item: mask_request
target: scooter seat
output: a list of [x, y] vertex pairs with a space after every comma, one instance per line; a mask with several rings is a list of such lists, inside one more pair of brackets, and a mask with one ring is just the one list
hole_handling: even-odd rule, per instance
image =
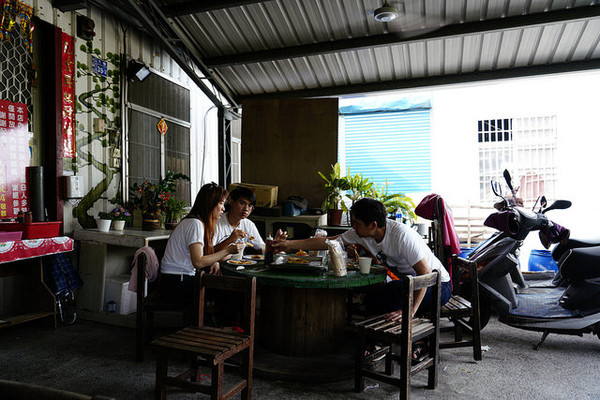
[[573, 249], [562, 258], [559, 264], [560, 272], [563, 278], [572, 281], [578, 281], [590, 279], [600, 278], [600, 246], [595, 247], [579, 248]]
[[579, 248], [584, 248], [589, 247], [600, 246], [600, 238], [596, 238], [588, 239], [590, 238], [583, 239], [570, 237], [565, 245], [560, 243], [556, 245], [552, 251], [552, 256], [554, 260], [558, 262], [563, 255], [572, 249]]

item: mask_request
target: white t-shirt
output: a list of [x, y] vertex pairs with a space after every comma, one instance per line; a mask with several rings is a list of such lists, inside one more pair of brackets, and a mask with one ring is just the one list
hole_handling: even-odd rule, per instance
[[402, 275], [414, 275], [415, 273], [413, 266], [424, 258], [431, 269], [441, 271], [442, 282], [446, 282], [450, 281], [450, 276], [442, 264], [435, 256], [421, 237], [415, 230], [401, 223], [386, 218], [386, 229], [384, 237], [382, 241], [378, 244], [373, 237], [360, 238], [354, 229], [350, 229], [342, 235], [342, 239], [347, 243], [355, 243], [361, 245], [374, 255], [382, 254], [385, 255], [387, 265], [397, 268]]
[[184, 218], [176, 227], [173, 231], [168, 241], [161, 265], [161, 272], [167, 274], [176, 274], [195, 275], [196, 271], [192, 264], [189, 247], [191, 244], [198, 243], [204, 245], [204, 225], [202, 221], [196, 218]]
[[260, 251], [264, 248], [265, 244], [260, 235], [254, 223], [250, 220], [246, 218], [240, 220], [239, 224], [235, 227], [231, 226], [227, 218], [228, 213], [224, 213], [219, 219], [216, 225], [215, 232], [215, 239], [214, 243], [220, 243], [230, 236], [234, 229], [238, 229], [246, 232], [250, 236], [255, 238], [249, 241], [254, 245], [254, 248]]

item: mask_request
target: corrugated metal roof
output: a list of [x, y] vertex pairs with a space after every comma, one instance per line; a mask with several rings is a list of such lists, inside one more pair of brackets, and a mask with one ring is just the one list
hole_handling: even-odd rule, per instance
[[312, 96], [362, 92], [511, 76], [594, 68], [600, 67], [600, 6], [597, 1], [565, 0], [411, 0], [388, 2], [402, 11], [399, 18], [391, 23], [376, 22], [372, 12], [384, 3], [380, 0], [220, 0], [156, 0], [146, 0], [146, 11], [162, 28], [172, 43], [183, 43], [193, 62], [199, 65], [236, 101], [250, 97], [273, 96]]

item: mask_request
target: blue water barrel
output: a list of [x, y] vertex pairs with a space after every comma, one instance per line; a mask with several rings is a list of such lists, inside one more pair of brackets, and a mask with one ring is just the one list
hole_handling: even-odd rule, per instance
[[551, 252], [547, 250], [532, 250], [530, 254], [528, 266], [529, 271], [558, 271], [557, 263], [552, 257]]
[[465, 248], [461, 247], [460, 249], [461, 251], [459, 255], [459, 257], [463, 258], [467, 258], [470, 253], [475, 249], [473, 248]]

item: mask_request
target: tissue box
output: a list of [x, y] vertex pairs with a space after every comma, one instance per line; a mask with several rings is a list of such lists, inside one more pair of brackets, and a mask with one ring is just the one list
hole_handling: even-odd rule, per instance
[[273, 207], [277, 205], [278, 199], [278, 186], [258, 184], [240, 183], [233, 183], [229, 185], [228, 191], [230, 192], [237, 187], [244, 187], [248, 188], [254, 192], [256, 196], [257, 200], [256, 205], [258, 207]]
[[106, 304], [112, 301], [116, 303], [116, 312], [120, 314], [125, 315], [135, 312], [137, 309], [137, 293], [128, 290], [130, 275], [126, 274], [106, 278], [105, 282], [104, 303], [104, 308], [107, 309]]

